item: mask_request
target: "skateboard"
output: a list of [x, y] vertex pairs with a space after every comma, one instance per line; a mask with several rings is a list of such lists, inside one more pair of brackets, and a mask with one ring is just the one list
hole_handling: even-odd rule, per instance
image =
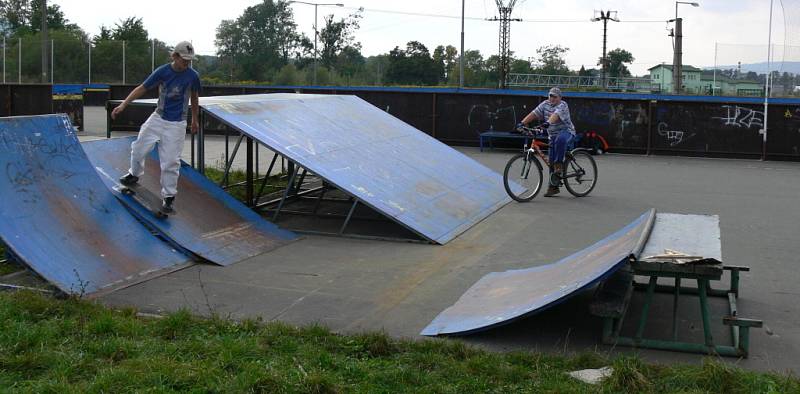
[[170, 215], [174, 215], [176, 211], [166, 212], [161, 209], [161, 199], [145, 188], [137, 184], [129, 186], [122, 185], [120, 184], [114, 188], [124, 195], [129, 197], [148, 210], [158, 219], [167, 219]]

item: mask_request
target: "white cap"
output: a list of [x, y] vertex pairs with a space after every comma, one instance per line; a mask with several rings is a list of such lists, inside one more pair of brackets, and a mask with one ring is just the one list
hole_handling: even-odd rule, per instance
[[195, 60], [195, 54], [193, 46], [190, 42], [186, 41], [180, 41], [174, 48], [173, 53], [177, 53], [182, 59], [187, 60]]

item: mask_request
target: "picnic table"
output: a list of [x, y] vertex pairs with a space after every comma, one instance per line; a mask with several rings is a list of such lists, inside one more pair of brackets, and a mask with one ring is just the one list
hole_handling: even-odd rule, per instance
[[[722, 265], [718, 217], [699, 215], [658, 214], [651, 236], [639, 258], [632, 259], [626, 266], [601, 283], [590, 306], [591, 314], [603, 318], [602, 339], [605, 344], [740, 357], [748, 357], [749, 329], [763, 326], [761, 320], [743, 318], [738, 315], [737, 300], [740, 294], [739, 283], [741, 272], [749, 271], [749, 267]], [[656, 339], [646, 336], [647, 323], [655, 292], [671, 293], [673, 297], [671, 339]], [[696, 296], [699, 302], [703, 334], [702, 343], [678, 340], [678, 311], [679, 299], [687, 296]], [[731, 329], [731, 345], [721, 345], [712, 334], [709, 297], [722, 297], [728, 300], [728, 312], [721, 322]], [[633, 336], [622, 335], [623, 322], [634, 290], [645, 290], [644, 302], [640, 309], [636, 330]], [[730, 272], [729, 285], [724, 289], [711, 288], [711, 281], [720, 281], [725, 271]], [[648, 277], [647, 283], [636, 282], [635, 277]], [[696, 287], [684, 286], [685, 281], [695, 281]], [[672, 280], [671, 284], [658, 283], [660, 279]]]

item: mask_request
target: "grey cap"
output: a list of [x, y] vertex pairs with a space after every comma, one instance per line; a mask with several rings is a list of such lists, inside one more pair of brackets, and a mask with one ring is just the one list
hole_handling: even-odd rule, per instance
[[174, 48], [173, 52], [178, 54], [182, 58], [186, 60], [195, 60], [195, 54], [194, 49], [191, 43], [187, 41], [181, 41]]
[[562, 97], [562, 94], [560, 88], [556, 87], [554, 87], [549, 90], [549, 94], [547, 95], [555, 95], [559, 97]]

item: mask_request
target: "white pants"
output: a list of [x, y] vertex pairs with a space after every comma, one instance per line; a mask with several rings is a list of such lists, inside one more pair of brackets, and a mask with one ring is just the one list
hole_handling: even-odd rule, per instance
[[154, 112], [141, 127], [137, 138], [131, 145], [131, 166], [129, 171], [133, 176], [141, 177], [144, 173], [144, 167], [147, 156], [152, 150], [155, 144], [158, 143], [158, 151], [161, 169], [161, 198], [171, 197], [177, 195], [177, 185], [180, 167], [180, 158], [184, 144], [186, 129], [186, 121], [166, 121]]

